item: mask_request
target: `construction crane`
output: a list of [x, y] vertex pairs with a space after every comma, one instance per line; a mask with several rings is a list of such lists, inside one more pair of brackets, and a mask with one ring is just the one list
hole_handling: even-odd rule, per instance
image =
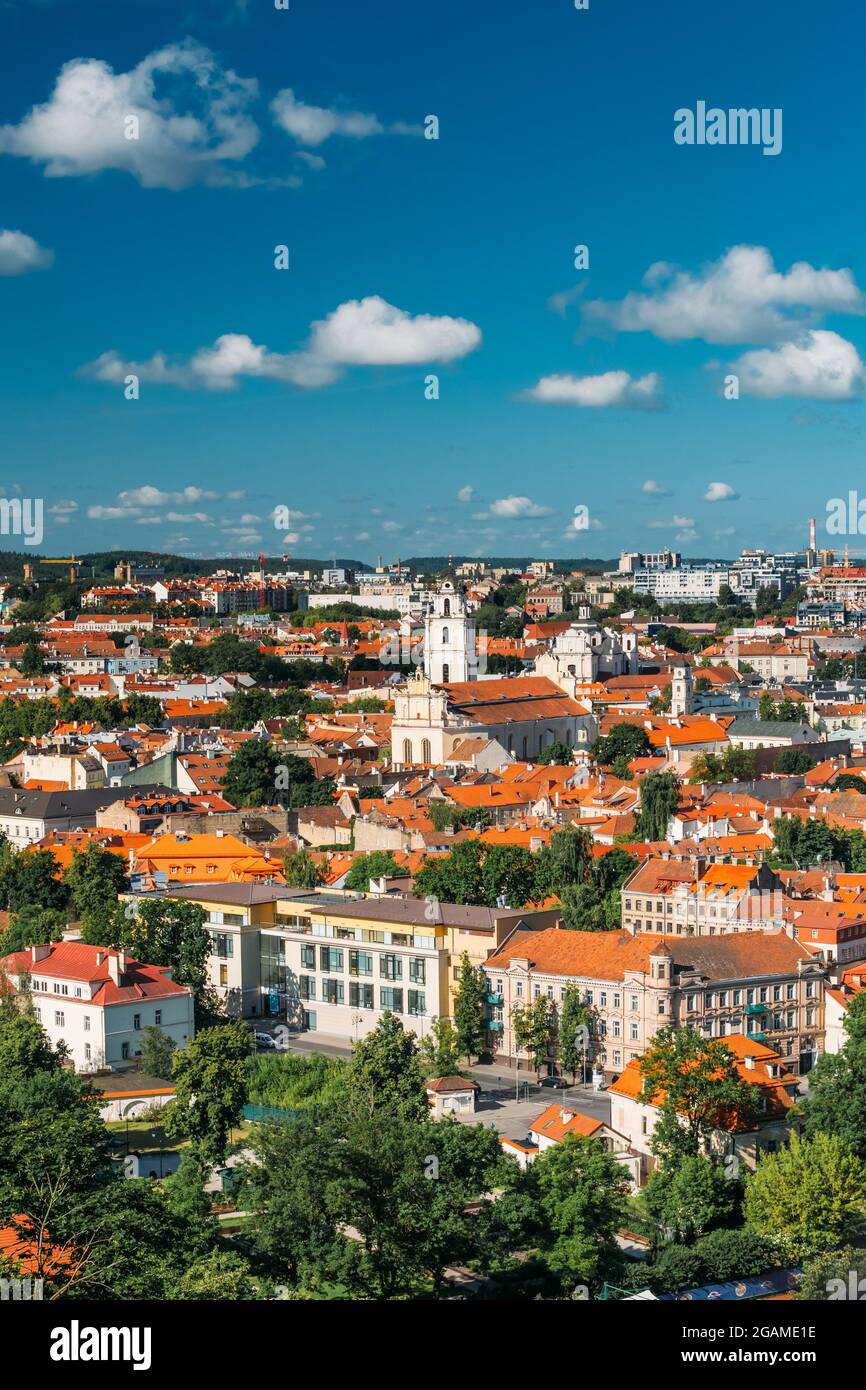
[[77, 570], [76, 566], [80, 563], [74, 555], [65, 559], [39, 559], [38, 563], [46, 565], [69, 565], [68, 580], [72, 585], [77, 579]]

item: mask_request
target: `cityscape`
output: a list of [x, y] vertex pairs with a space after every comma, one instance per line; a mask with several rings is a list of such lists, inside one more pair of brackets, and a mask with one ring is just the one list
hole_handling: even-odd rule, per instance
[[0, 0], [4, 76], [0, 112], [3, 459], [0, 504], [0, 1298], [43, 1362], [115, 1362], [158, 1375], [197, 1300], [225, 1307], [231, 1350], [208, 1345], [198, 1369], [227, 1371], [286, 1325], [287, 1303], [591, 1303], [619, 1323], [651, 1317], [671, 1364], [821, 1362], [820, 1303], [866, 1299], [866, 533], [861, 495], [866, 295], [847, 151], [815, 138], [815, 108], [856, 126], [856, 18], [824, 16], [816, 50], [792, 22], [815, 23], [805, 4], [676, 16], [591, 0], [433, 7], [241, 0], [132, 3]]

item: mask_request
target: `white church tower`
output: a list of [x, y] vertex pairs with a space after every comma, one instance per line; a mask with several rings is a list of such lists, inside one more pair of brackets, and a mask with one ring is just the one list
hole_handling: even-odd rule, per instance
[[471, 681], [477, 678], [477, 661], [474, 623], [467, 613], [465, 600], [450, 581], [445, 581], [425, 616], [424, 653], [424, 673], [434, 685]]
[[676, 716], [688, 715], [692, 712], [693, 700], [693, 685], [691, 668], [688, 662], [673, 668], [671, 684], [671, 715]]

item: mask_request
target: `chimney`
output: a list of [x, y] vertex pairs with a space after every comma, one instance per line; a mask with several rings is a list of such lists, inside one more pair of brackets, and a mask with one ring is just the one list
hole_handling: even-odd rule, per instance
[[36, 963], [48, 957], [51, 952], [51, 947], [48, 943], [43, 945], [31, 945], [30, 950], [31, 963]]
[[751, 1071], [755, 1069], [755, 1057], [751, 1054], [745, 1056], [743, 1060], [746, 1068]]

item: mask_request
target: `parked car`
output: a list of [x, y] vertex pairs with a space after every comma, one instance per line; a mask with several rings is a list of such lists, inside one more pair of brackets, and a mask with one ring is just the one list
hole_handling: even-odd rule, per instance
[[275, 1040], [270, 1034], [260, 1031], [254, 1031], [254, 1041], [257, 1049], [268, 1050], [277, 1050], [277, 1044]]

